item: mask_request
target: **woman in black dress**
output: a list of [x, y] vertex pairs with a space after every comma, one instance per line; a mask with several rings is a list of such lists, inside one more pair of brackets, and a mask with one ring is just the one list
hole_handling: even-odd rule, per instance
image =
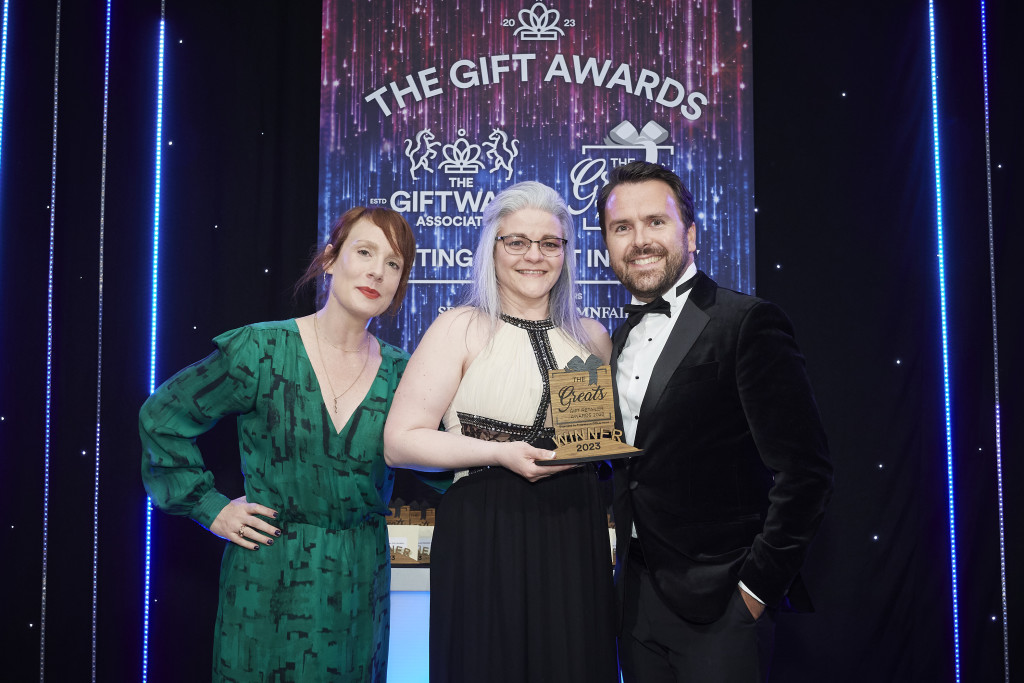
[[547, 370], [564, 368], [571, 359], [595, 356], [608, 363], [611, 342], [601, 323], [578, 316], [575, 305], [573, 223], [562, 198], [551, 188], [532, 181], [511, 186], [495, 197], [484, 212], [481, 240], [474, 256], [474, 277], [468, 304], [442, 313], [424, 335], [399, 386], [385, 430], [385, 458], [390, 465], [425, 470], [456, 470], [455, 481], [439, 505], [431, 556], [430, 677], [434, 683], [505, 681], [510, 683], [618, 681], [613, 625], [611, 555], [605, 514], [594, 466], [537, 466], [536, 461], [554, 457]]

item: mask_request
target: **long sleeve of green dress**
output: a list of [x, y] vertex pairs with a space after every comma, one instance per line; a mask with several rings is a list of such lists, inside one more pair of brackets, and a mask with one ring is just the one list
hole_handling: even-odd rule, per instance
[[258, 381], [259, 364], [252, 364], [249, 357], [254, 350], [251, 328], [245, 327], [224, 334], [214, 339], [217, 349], [211, 355], [176, 374], [155, 391], [140, 411], [140, 434], [143, 446], [142, 476], [147, 491], [158, 508], [170, 514], [188, 516], [208, 528], [230, 499], [215, 488], [212, 474], [206, 468], [195, 438], [211, 429], [223, 416], [246, 413], [254, 408]]

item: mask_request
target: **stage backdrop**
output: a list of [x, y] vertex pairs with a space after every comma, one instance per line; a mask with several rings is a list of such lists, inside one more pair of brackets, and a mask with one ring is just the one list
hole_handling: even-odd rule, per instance
[[597, 222], [596, 195], [612, 166], [643, 158], [675, 169], [695, 196], [700, 266], [726, 287], [753, 291], [753, 164], [750, 19], [749, 0], [670, 0], [657, 2], [628, 0], [421, 3], [414, 0], [390, 0], [370, 3], [324, 0], [320, 140], [320, 236], [324, 242], [334, 220], [352, 205], [384, 205], [403, 213], [414, 227], [418, 248], [410, 289], [397, 321], [383, 321], [380, 336], [410, 350], [439, 312], [459, 303], [463, 284], [469, 279], [484, 206], [500, 190], [519, 181], [538, 180], [555, 188], [566, 198], [577, 227], [577, 276], [582, 285], [578, 310], [614, 329], [628, 296], [613, 277]]

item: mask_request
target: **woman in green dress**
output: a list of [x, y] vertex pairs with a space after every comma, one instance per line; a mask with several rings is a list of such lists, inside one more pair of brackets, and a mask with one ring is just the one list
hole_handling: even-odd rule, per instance
[[[217, 336], [215, 352], [166, 381], [143, 405], [140, 415], [143, 482], [156, 507], [171, 514], [188, 516], [228, 542], [222, 562], [212, 678], [219, 681], [384, 681], [387, 673], [390, 571], [385, 517], [395, 476], [382, 457], [382, 430], [408, 354], [375, 338], [366, 328], [370, 318], [399, 309], [415, 255], [415, 242], [409, 225], [397, 212], [386, 209], [353, 208], [335, 224], [328, 245], [318, 254], [299, 283], [323, 282], [316, 313], [302, 318], [249, 325]], [[227, 415], [236, 415], [245, 495], [232, 501], [218, 491], [194, 440]]]

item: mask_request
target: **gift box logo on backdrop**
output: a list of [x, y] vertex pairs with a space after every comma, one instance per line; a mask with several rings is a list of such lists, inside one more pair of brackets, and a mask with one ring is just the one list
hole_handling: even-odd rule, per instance
[[574, 215], [581, 216], [583, 230], [601, 230], [595, 218], [597, 210], [597, 197], [601, 188], [607, 181], [608, 172], [611, 166], [624, 164], [638, 159], [673, 167], [672, 158], [659, 154], [663, 151], [671, 155], [675, 149], [673, 145], [658, 145], [668, 138], [668, 131], [656, 122], [650, 120], [639, 132], [629, 121], [623, 121], [612, 129], [601, 145], [582, 145], [581, 152], [583, 156], [572, 168], [569, 173], [571, 193], [567, 200], [570, 212]]

